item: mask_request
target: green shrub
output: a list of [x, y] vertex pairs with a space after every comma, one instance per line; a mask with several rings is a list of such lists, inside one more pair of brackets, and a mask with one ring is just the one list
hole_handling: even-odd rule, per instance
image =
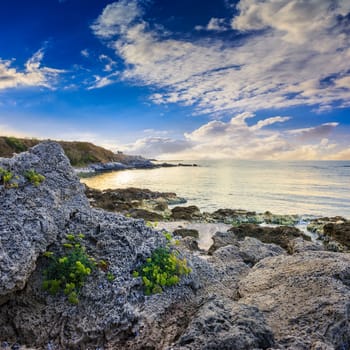
[[1, 184], [6, 188], [18, 187], [18, 183], [14, 181], [13, 182], [14, 176], [14, 174], [10, 171], [4, 169], [0, 167], [0, 184]]
[[179, 282], [182, 275], [187, 275], [192, 271], [187, 265], [186, 259], [180, 259], [177, 255], [177, 251], [171, 251], [169, 246], [158, 248], [153, 252], [151, 257], [147, 259], [145, 264], [144, 264], [137, 270], [132, 273], [133, 277], [142, 277], [142, 281], [144, 286], [144, 290], [146, 295], [161, 293], [165, 287], [169, 287], [175, 285]]
[[79, 290], [83, 287], [87, 277], [89, 276], [95, 267], [95, 264], [92, 258], [87, 255], [85, 247], [80, 242], [79, 236], [73, 240], [71, 235], [67, 235], [67, 239], [72, 243], [64, 243], [63, 245], [66, 250], [66, 254], [61, 256], [57, 256], [51, 252], [47, 252], [43, 254], [50, 260], [48, 266], [44, 271], [43, 289], [48, 291], [50, 294], [55, 295], [61, 291], [68, 297], [68, 301], [73, 304], [78, 304], [79, 300], [78, 298]]
[[32, 169], [27, 171], [26, 171], [24, 175], [26, 179], [34, 185], [37, 186], [45, 180], [45, 176], [42, 175], [36, 172], [36, 171]]
[[16, 151], [14, 152], [22, 152], [27, 150], [27, 148], [23, 143], [23, 142], [18, 139], [14, 137], [5, 137], [5, 141], [8, 145], [10, 147]]

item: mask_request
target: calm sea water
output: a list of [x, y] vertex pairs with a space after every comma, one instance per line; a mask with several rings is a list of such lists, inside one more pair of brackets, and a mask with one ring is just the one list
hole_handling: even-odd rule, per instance
[[263, 212], [267, 210], [277, 214], [299, 214], [323, 216], [329, 216], [340, 215], [350, 219], [350, 161], [329, 161], [291, 162], [269, 161], [194, 161], [199, 167], [185, 167], [163, 168], [148, 170], [133, 170], [105, 173], [81, 180], [89, 186], [100, 189], [133, 187], [146, 188], [157, 191], [174, 192], [188, 200], [187, 205], [196, 205], [203, 211], [213, 211], [220, 208], [239, 208]]

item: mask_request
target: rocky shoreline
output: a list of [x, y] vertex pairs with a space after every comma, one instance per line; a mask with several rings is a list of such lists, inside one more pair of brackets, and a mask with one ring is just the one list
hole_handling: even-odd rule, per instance
[[[52, 142], [45, 142], [12, 158], [0, 158], [0, 168], [13, 174], [13, 179], [1, 175], [0, 184], [0, 339], [3, 349], [146, 349], [150, 350], [241, 349], [350, 349], [350, 287], [349, 222], [343, 218], [320, 218], [309, 221], [309, 230], [326, 244], [316, 243], [294, 226], [301, 218], [229, 209], [204, 214], [194, 206], [182, 207], [178, 205], [184, 201], [172, 193], [156, 193], [139, 189], [97, 192], [84, 188], [60, 146]], [[52, 295], [42, 289], [44, 272], [47, 268], [50, 254], [61, 254], [68, 245], [66, 237], [83, 236], [85, 250], [102, 267], [94, 270], [79, 291], [79, 303], [69, 303], [63, 293]], [[133, 276], [133, 271], [149, 260], [155, 250], [169, 246], [178, 256], [186, 260], [192, 272], [181, 277], [177, 284], [149, 296], [144, 294], [142, 277]], [[220, 224], [229, 225], [231, 229], [215, 234], [209, 251], [198, 249], [196, 233], [192, 230], [175, 231], [176, 237], [156, 228], [155, 218], [146, 217], [149, 213], [158, 214], [167, 224], [181, 219], [185, 223]], [[40, 184], [29, 181], [25, 175], [30, 169], [45, 177]]]
[[164, 162], [165, 163], [156, 163], [151, 160], [136, 156], [129, 156], [122, 162], [112, 162], [96, 163], [92, 163], [87, 166], [83, 167], [76, 167], [75, 169], [76, 173], [80, 176], [94, 175], [98, 173], [113, 171], [129, 170], [134, 169], [154, 169], [158, 168], [181, 167], [195, 167], [199, 166], [196, 164], [178, 163], [176, 164]]
[[[293, 215], [279, 215], [268, 212], [260, 213], [239, 209], [219, 209], [211, 213], [203, 212], [196, 206], [183, 206], [187, 200], [174, 193], [165, 193], [136, 188], [98, 190], [86, 187], [85, 193], [92, 206], [113, 212], [117, 212], [129, 217], [157, 223], [161, 227], [185, 237], [187, 230], [189, 236], [199, 238], [199, 233], [194, 231], [194, 225], [200, 226], [212, 224], [222, 228], [221, 224], [227, 225], [228, 232], [233, 232], [236, 237], [239, 231], [243, 231], [242, 235], [255, 237], [267, 243], [275, 243], [286, 249], [288, 241], [279, 239], [284, 235], [280, 232], [273, 233], [279, 229], [273, 226], [290, 227], [287, 236], [296, 237], [301, 237], [306, 240], [312, 240], [330, 251], [342, 252], [350, 250], [350, 221], [340, 216], [332, 217], [316, 217]], [[305, 227], [304, 231], [300, 229], [301, 222]], [[271, 242], [265, 240], [270, 237]]]

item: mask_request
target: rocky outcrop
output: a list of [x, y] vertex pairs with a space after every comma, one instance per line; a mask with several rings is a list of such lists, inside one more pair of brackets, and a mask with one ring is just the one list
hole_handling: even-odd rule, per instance
[[[259, 228], [254, 225], [241, 225], [230, 232], [216, 234], [211, 255], [197, 249], [197, 243], [193, 237], [186, 237], [173, 247], [181, 258], [186, 258], [191, 271], [190, 275], [182, 276], [178, 284], [164, 289], [163, 293], [145, 296], [141, 277], [132, 277], [132, 272], [143, 264], [156, 248], [166, 246], [171, 239], [161, 231], [157, 231], [144, 222], [90, 207], [83, 188], [59, 145], [47, 142], [11, 159], [0, 159], [0, 167], [11, 171], [19, 178], [14, 178], [15, 186], [0, 181], [0, 338], [5, 348], [18, 348], [20, 343], [23, 348], [60, 350], [65, 349], [175, 350], [220, 349], [350, 349], [350, 255], [321, 251], [314, 243], [302, 241], [300, 232], [287, 227]], [[67, 235], [83, 233], [86, 252], [98, 262], [103, 262], [104, 269], [95, 269], [79, 292], [79, 303], [75, 305], [69, 303], [63, 293], [53, 296], [42, 290], [43, 274], [49, 260], [41, 254], [48, 250], [59, 256], [63, 251]], [[30, 168], [45, 176], [45, 180], [36, 187], [23, 176]], [[192, 218], [198, 215], [197, 207], [185, 210]], [[290, 256], [281, 246], [289, 248]], [[106, 269], [113, 278], [107, 278]]]
[[[0, 158], [0, 167], [7, 170], [11, 171], [14, 176], [19, 177], [13, 181], [18, 187], [7, 188], [0, 186], [0, 292], [0, 302], [8, 294], [23, 288], [30, 275], [35, 269], [38, 256], [45, 251], [49, 245], [56, 241], [58, 236], [65, 230], [65, 225], [77, 210], [89, 210], [88, 202], [83, 194], [83, 187], [75, 176], [67, 158], [59, 145], [52, 143], [45, 143], [32, 149], [27, 153], [22, 153], [11, 159]], [[23, 174], [32, 169], [45, 176], [45, 180], [39, 186], [35, 186], [27, 181]]]
[[209, 349], [213, 350], [232, 349], [264, 349], [271, 348], [274, 344], [274, 339], [272, 331], [266, 323], [264, 317], [257, 308], [246, 305], [243, 305], [226, 298], [212, 298], [202, 306], [192, 320], [188, 327], [172, 349], [177, 350], [186, 350]]
[[186, 220], [190, 221], [198, 219], [202, 216], [201, 215], [199, 208], [197, 206], [191, 205], [193, 206], [183, 207], [179, 207], [181, 206], [174, 207], [171, 211], [171, 218], [174, 220]]
[[[343, 250], [349, 250], [350, 248], [350, 221], [344, 221], [346, 222], [334, 223], [328, 223], [324, 225], [323, 230], [325, 236], [331, 240], [337, 241], [338, 242], [344, 247]], [[329, 240], [327, 240], [328, 245], [329, 247]]]
[[263, 223], [277, 225], [295, 225], [301, 218], [297, 215], [281, 215], [273, 214], [267, 211], [264, 213], [257, 213], [253, 211], [249, 211], [241, 209], [229, 209], [220, 209], [210, 214], [207, 214], [207, 219], [211, 221], [222, 222], [234, 225], [238, 225], [246, 223], [255, 224], [261, 224]]
[[255, 238], [260, 241], [266, 243], [272, 243], [278, 245], [284, 249], [288, 249], [290, 242], [295, 238], [300, 237], [306, 240], [310, 241], [310, 238], [302, 233], [301, 231], [296, 228], [292, 227], [287, 227], [283, 226], [279, 227], [262, 227], [257, 225], [251, 224], [243, 224], [237, 227], [233, 227], [226, 232], [218, 232], [212, 237], [213, 243], [208, 252], [211, 254], [216, 250], [224, 246], [233, 244], [237, 245], [239, 241], [244, 239], [247, 237], [251, 237]]
[[[145, 226], [143, 220], [134, 220], [99, 210], [91, 209], [84, 194], [84, 190], [69, 163], [60, 146], [54, 143], [44, 143], [11, 159], [1, 159], [1, 167], [8, 169], [18, 176], [18, 188], [1, 188], [0, 215], [1, 219], [0, 232], [1, 243], [0, 260], [1, 299], [0, 318], [1, 340], [17, 342], [44, 349], [50, 344], [57, 349], [92, 348], [100, 347], [123, 348], [129, 339], [143, 339], [139, 334], [143, 324], [148, 322], [147, 314], [142, 316], [141, 310], [148, 305], [154, 315], [160, 319], [166, 315], [166, 310], [180, 300], [189, 300], [198, 286], [196, 272], [185, 278], [177, 288], [170, 289], [161, 296], [165, 301], [159, 304], [158, 296], [145, 300], [141, 280], [131, 276], [131, 272], [148, 257], [155, 248], [167, 244], [163, 234]], [[48, 250], [58, 253], [62, 250], [62, 242], [67, 233], [72, 234], [84, 233], [86, 249], [97, 261], [102, 260], [107, 261], [109, 271], [114, 277], [113, 281], [108, 281], [104, 272], [97, 269], [79, 294], [80, 303], [76, 306], [69, 304], [64, 295], [52, 296], [41, 290], [42, 278], [47, 261], [39, 254]], [[22, 175], [30, 168], [45, 176], [44, 182], [37, 186], [27, 183]], [[148, 342], [145, 338], [140, 343], [140, 350]]]
[[326, 250], [338, 252], [349, 251], [350, 249], [350, 222], [344, 218], [340, 216], [333, 217], [325, 217], [312, 219], [307, 226], [308, 231], [312, 232], [317, 234], [319, 238], [323, 243]]
[[278, 245], [287, 250], [290, 240], [301, 236], [304, 240], [312, 240], [298, 229], [294, 227], [284, 226], [272, 227], [264, 226], [264, 227], [252, 224], [243, 224], [237, 227], [233, 227], [228, 230], [228, 234], [232, 235], [238, 239], [242, 239], [245, 237], [253, 237], [265, 243], [273, 243]]
[[92, 206], [114, 212], [119, 212], [130, 216], [136, 218], [142, 218], [146, 220], [154, 221], [163, 219], [166, 214], [170, 215], [170, 211], [168, 209], [168, 205], [181, 204], [186, 202], [185, 198], [178, 197], [175, 193], [167, 192], [157, 192], [146, 189], [133, 188], [119, 189], [108, 189], [102, 191], [90, 188], [86, 186], [85, 192]]
[[[254, 305], [265, 315], [268, 325], [273, 329], [276, 341], [284, 348], [293, 349], [348, 349], [350, 345], [350, 318], [349, 314], [350, 302], [350, 256], [345, 254], [315, 251], [310, 251], [292, 255], [282, 255], [264, 259], [254, 266], [250, 273], [239, 282], [240, 303]], [[321, 343], [323, 347], [315, 347]]]

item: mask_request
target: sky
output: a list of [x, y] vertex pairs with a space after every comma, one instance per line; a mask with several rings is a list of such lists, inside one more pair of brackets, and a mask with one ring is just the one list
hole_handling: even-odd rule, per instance
[[117, 1], [95, 0], [4, 0], [0, 6], [0, 135], [71, 140], [89, 141], [110, 149], [162, 159], [206, 159], [210, 158], [296, 160], [350, 160], [350, 0], [121, 0]]

